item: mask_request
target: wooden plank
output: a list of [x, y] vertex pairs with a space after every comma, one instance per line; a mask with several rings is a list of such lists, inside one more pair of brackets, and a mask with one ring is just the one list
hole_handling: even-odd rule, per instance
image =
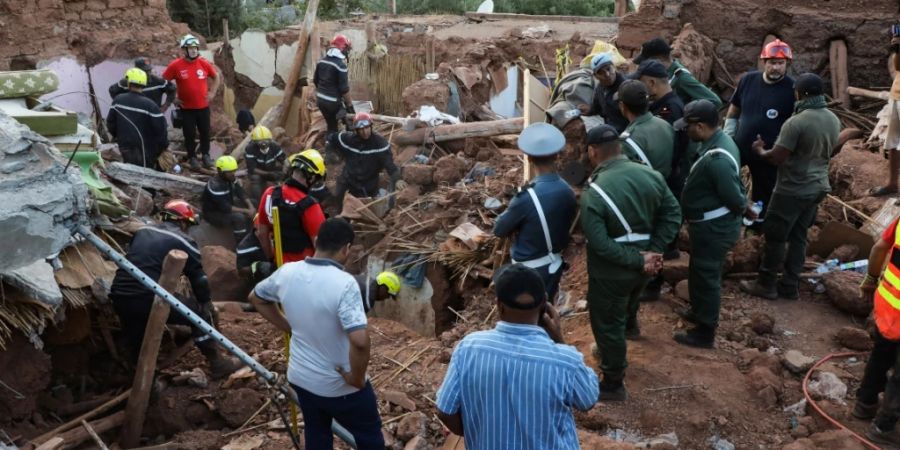
[[512, 20], [527, 20], [550, 21], [575, 22], [612, 23], [618, 23], [619, 17], [604, 17], [582, 16], [554, 15], [534, 15], [507, 13], [488, 13], [466, 12], [465, 17], [472, 20], [483, 21]]
[[[278, 104], [268, 110], [258, 122], [258, 124], [270, 128], [274, 128], [275, 118], [279, 117], [282, 104]], [[249, 132], [236, 147], [229, 154], [237, 160], [243, 159], [244, 152], [251, 139], [251, 135]]]
[[628, 0], [615, 0], [614, 11], [614, 17], [619, 18], [627, 14], [627, 8]]
[[518, 133], [523, 130], [523, 118], [514, 118], [494, 121], [471, 122], [449, 125], [442, 125], [432, 128], [420, 128], [409, 132], [401, 131], [395, 132], [393, 136], [393, 144], [398, 145], [421, 145], [425, 143], [441, 142], [472, 137], [489, 137], [503, 134]]
[[852, 96], [858, 96], [868, 98], [885, 100], [886, 101], [890, 100], [890, 91], [877, 91], [854, 87], [850, 86], [851, 87], [847, 87], [847, 93]]
[[110, 177], [119, 181], [133, 186], [144, 187], [166, 191], [170, 193], [198, 195], [205, 189], [206, 183], [187, 177], [161, 172], [155, 170], [121, 162], [109, 162], [102, 171]]
[[[545, 111], [549, 101], [551, 92], [547, 87], [531, 74], [530, 69], [526, 69], [523, 78], [523, 91], [524, 117], [525, 127], [533, 123], [546, 122], [546, 117]], [[526, 183], [530, 180], [532, 176], [531, 169], [528, 158], [524, 158], [524, 165], [523, 176]]]
[[[75, 448], [92, 437], [84, 427], [78, 427], [59, 435], [63, 440], [62, 444], [55, 449], [60, 450], [65, 450]], [[120, 411], [107, 417], [90, 422], [90, 426], [98, 435], [109, 431], [119, 426], [123, 423], [125, 415], [125, 411]]]
[[287, 118], [298, 82], [308, 47], [310, 35], [315, 24], [319, 0], [309, 0], [305, 16], [298, 38], [298, 48], [294, 56], [291, 71], [289, 76], [285, 81], [285, 86], [284, 95], [277, 111], [278, 113], [274, 121], [275, 126], [283, 126], [286, 122]]
[[[153, 303], [147, 323], [135, 374], [132, 392], [126, 407], [126, 418], [119, 444], [126, 449], [138, 446], [146, 415], [146, 412], [157, 363], [160, 344], [170, 310], [170, 305], [157, 295]], [[181, 275], [188, 257], [186, 252], [179, 250], [171, 250], [164, 259], [158, 284], [167, 291], [171, 292], [177, 289]]]
[[847, 48], [846, 43], [842, 40], [835, 40], [830, 42], [829, 61], [829, 65], [831, 74], [832, 92], [832, 97], [840, 101], [844, 107], [850, 108], [850, 95], [847, 90], [849, 83]]
[[439, 450], [465, 450], [465, 442], [463, 437], [450, 433], [447, 437], [444, 443]]
[[128, 389], [95, 409], [71, 420], [70, 421], [31, 440], [31, 443], [38, 445], [43, 444], [53, 438], [57, 435], [80, 425], [82, 420], [88, 420], [106, 412], [115, 407], [120, 403], [129, 397], [132, 389]]

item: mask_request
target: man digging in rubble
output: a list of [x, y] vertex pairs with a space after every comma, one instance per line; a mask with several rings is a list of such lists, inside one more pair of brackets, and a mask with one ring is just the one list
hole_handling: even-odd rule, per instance
[[512, 200], [507, 209], [495, 222], [494, 234], [500, 238], [515, 235], [510, 251], [512, 260], [534, 269], [542, 276], [549, 302], [554, 302], [563, 273], [567, 266], [562, 257], [562, 253], [568, 245], [571, 237], [569, 232], [577, 210], [577, 202], [573, 190], [558, 174], [556, 168], [557, 155], [565, 147], [565, 138], [559, 128], [545, 123], [530, 124], [518, 137], [518, 145], [525, 155], [535, 175], [529, 184], [523, 186]]
[[890, 45], [890, 56], [891, 66], [894, 70], [889, 102], [890, 106], [888, 128], [883, 150], [890, 161], [889, 184], [873, 190], [870, 195], [879, 196], [893, 195], [900, 191], [900, 25], [894, 25], [892, 29]]
[[390, 178], [389, 191], [404, 190], [407, 186], [406, 182], [400, 179], [401, 172], [394, 162], [391, 146], [387, 140], [373, 130], [373, 119], [368, 113], [355, 114], [352, 132], [343, 132], [338, 134], [336, 140], [336, 147], [344, 161], [343, 170], [336, 181], [334, 197], [334, 202], [339, 210], [342, 206], [346, 191], [359, 198], [379, 196], [379, 178], [382, 171], [386, 172]]
[[644, 60], [653, 59], [659, 61], [666, 68], [671, 87], [685, 103], [699, 99], [705, 99], [711, 101], [717, 108], [722, 106], [722, 101], [716, 93], [699, 81], [676, 59], [672, 59], [672, 50], [668, 43], [662, 38], [656, 38], [646, 42], [642, 45], [641, 52], [634, 60], [634, 64], [641, 64]]
[[325, 220], [325, 216], [321, 206], [310, 190], [312, 186], [320, 185], [325, 180], [326, 170], [324, 160], [318, 151], [309, 149], [291, 157], [290, 176], [282, 185], [267, 188], [260, 201], [258, 215], [257, 236], [266, 257], [269, 261], [274, 261], [275, 255], [273, 240], [273, 226], [272, 207], [278, 207], [283, 257], [284, 263], [301, 261], [314, 253], [314, 243], [320, 227]]
[[370, 357], [370, 341], [362, 299], [355, 278], [344, 271], [343, 264], [347, 261], [354, 238], [353, 227], [342, 218], [331, 218], [320, 227], [314, 256], [298, 262], [285, 264], [271, 276], [257, 285], [249, 299], [262, 316], [282, 331], [291, 334], [287, 379], [297, 394], [304, 421], [305, 448], [309, 450], [333, 450], [332, 420], [336, 420], [352, 434], [358, 450], [384, 450], [384, 440], [375, 392], [366, 375]]
[[450, 431], [465, 437], [465, 448], [483, 450], [506, 449], [565, 449], [580, 448], [572, 408], [587, 411], [595, 405], [599, 394], [597, 376], [584, 362], [584, 358], [573, 346], [565, 345], [558, 313], [547, 301], [541, 275], [534, 270], [521, 264], [512, 264], [499, 269], [495, 278], [496, 305], [500, 319], [494, 329], [472, 333], [461, 340], [454, 350], [443, 382], [437, 394], [438, 417]]
[[675, 127], [686, 131], [691, 140], [700, 143], [699, 156], [692, 164], [681, 197], [682, 211], [687, 222], [691, 245], [688, 283], [690, 306], [686, 311], [679, 311], [680, 317], [696, 325], [687, 331], [675, 333], [674, 338], [677, 342], [694, 347], [712, 348], [719, 318], [722, 270], [727, 254], [735, 244], [740, 234], [741, 217], [749, 209], [740, 175], [740, 153], [732, 139], [721, 131], [718, 126], [719, 119], [718, 110], [714, 104], [705, 100], [696, 100], [686, 105], [684, 117], [675, 123]]
[[374, 279], [370, 277], [368, 273], [359, 274], [354, 276], [361, 292], [364, 309], [367, 315], [377, 302], [385, 301], [389, 298], [394, 298], [399, 294], [402, 284], [400, 277], [395, 273], [391, 271], [381, 271]]
[[626, 354], [626, 338], [634, 339], [640, 336], [637, 318], [639, 298], [649, 276], [655, 275], [662, 268], [662, 252], [675, 237], [681, 224], [681, 216], [678, 202], [670, 191], [661, 175], [648, 166], [630, 161], [623, 155], [618, 134], [611, 126], [604, 125], [591, 129], [586, 140], [590, 162], [596, 168], [581, 198], [581, 220], [587, 243], [587, 258], [589, 281], [587, 297], [591, 326], [598, 349], [602, 376], [600, 401], [623, 401], [627, 399], [627, 392], [623, 383], [627, 365]]
[[604, 119], [606, 124], [613, 126], [620, 134], [628, 124], [627, 120], [622, 115], [616, 101], [613, 98], [619, 87], [625, 80], [625, 75], [616, 70], [611, 53], [602, 53], [594, 56], [591, 61], [591, 68], [594, 78], [598, 83], [594, 89], [591, 105], [579, 105], [580, 112], [587, 116], [599, 115]]
[[254, 208], [243, 188], [236, 180], [235, 174], [238, 168], [238, 163], [233, 156], [225, 155], [218, 158], [215, 164], [217, 172], [216, 176], [210, 178], [202, 195], [202, 219], [219, 229], [231, 229], [236, 246], [250, 229], [250, 219], [254, 213]]
[[[807, 73], [798, 77], [795, 86], [796, 103], [794, 115], [784, 123], [773, 148], [765, 150], [763, 141], [759, 135], [753, 145], [753, 150], [761, 159], [778, 167], [777, 178], [764, 227], [765, 246], [758, 277], [755, 281], [742, 281], [740, 285], [742, 290], [752, 295], [772, 300], [779, 298], [794, 299], [799, 298], [799, 277], [805, 261], [808, 229], [813, 225], [819, 205], [831, 189], [828, 178], [829, 160], [835, 152], [840, 130], [840, 120], [828, 109], [822, 79], [815, 74]], [[779, 270], [783, 275], [778, 279]]]
[[132, 68], [127, 70], [125, 76], [128, 86], [128, 91], [116, 97], [111, 106], [107, 118], [107, 128], [118, 144], [120, 153], [124, 162], [135, 165], [154, 169], [158, 167], [157, 159], [161, 151], [167, 150], [168, 144], [167, 124], [164, 116], [157, 105], [151, 100], [142, 94], [142, 90], [147, 84], [147, 73], [140, 69]]
[[[172, 200], [166, 204], [161, 215], [162, 224], [144, 227], [135, 232], [125, 258], [155, 282], [161, 275], [163, 261], [171, 250], [182, 250], [189, 256], [182, 272], [190, 282], [194, 296], [189, 298], [179, 298], [183, 304], [215, 327], [209, 284], [201, 263], [201, 254], [196, 244], [186, 233], [189, 227], [197, 224], [197, 217], [193, 208], [184, 200]], [[126, 271], [120, 268], [116, 273], [110, 292], [109, 297], [122, 324], [122, 330], [134, 359], [138, 357], [155, 294]], [[220, 378], [228, 375], [241, 367], [242, 363], [235, 358], [223, 355], [212, 339], [196, 327], [192, 327], [192, 333], [195, 344], [207, 360], [213, 377]], [[182, 325], [192, 325], [185, 317], [172, 310], [166, 323]]]
[[280, 146], [273, 141], [272, 133], [267, 127], [260, 125], [253, 128], [251, 132], [251, 142], [246, 146], [245, 156], [247, 172], [250, 184], [250, 191], [251, 201], [258, 205], [259, 200], [267, 187], [277, 184], [283, 177], [284, 162], [286, 157]]
[[[186, 151], [191, 168], [195, 170], [201, 168], [196, 154], [198, 147], [204, 167], [211, 168], [213, 163], [210, 157], [210, 112], [209, 103], [217, 93], [221, 80], [212, 64], [199, 55], [200, 41], [195, 37], [189, 34], [181, 39], [180, 44], [185, 56], [171, 62], [162, 74], [166, 80], [175, 81], [177, 86], [177, 94], [176, 105], [180, 107]], [[197, 134], [199, 133], [199, 148], [197, 143]]]
[[764, 65], [764, 71], [752, 71], [742, 76], [731, 99], [725, 122], [724, 132], [733, 138], [741, 151], [741, 161], [749, 167], [752, 183], [752, 202], [763, 201], [763, 209], [751, 230], [762, 231], [764, 220], [776, 182], [778, 168], [756, 155], [752, 150], [753, 143], [759, 135], [767, 146], [774, 143], [783, 125], [793, 112], [795, 99], [794, 94], [794, 79], [786, 74], [792, 60], [792, 49], [785, 43], [776, 39], [763, 47], [760, 57]]
[[339, 130], [338, 125], [340, 117], [345, 114], [355, 114], [350, 93], [347, 62], [352, 46], [350, 40], [342, 34], [338, 34], [331, 41], [324, 57], [317, 62], [313, 80], [316, 90], [317, 106], [326, 122], [327, 127], [326, 138], [326, 154], [334, 150], [336, 136]]
[[[153, 68], [150, 59], [146, 57], [140, 57], [134, 60], [134, 67], [145, 72], [148, 78], [146, 86], [141, 93], [155, 103], [163, 113], [169, 108], [175, 99], [176, 85], [160, 77], [153, 73]], [[118, 95], [129, 91], [127, 76], [109, 87], [110, 98], [114, 100]], [[165, 102], [162, 101], [165, 94]]]

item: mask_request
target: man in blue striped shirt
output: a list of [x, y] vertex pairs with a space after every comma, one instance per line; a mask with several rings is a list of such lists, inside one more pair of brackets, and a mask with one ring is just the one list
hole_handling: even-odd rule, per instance
[[438, 417], [454, 433], [464, 436], [466, 448], [483, 450], [512, 448], [521, 449], [579, 449], [572, 407], [588, 411], [599, 397], [598, 377], [584, 362], [583, 357], [574, 347], [565, 345], [561, 334], [558, 314], [547, 302], [542, 278], [536, 271], [521, 264], [514, 264], [502, 268], [494, 279], [500, 320], [494, 330], [476, 332], [465, 337], [454, 350], [448, 370], [437, 396]]

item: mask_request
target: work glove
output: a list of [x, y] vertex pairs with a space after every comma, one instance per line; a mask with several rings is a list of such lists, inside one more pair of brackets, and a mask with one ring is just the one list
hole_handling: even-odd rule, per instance
[[735, 138], [738, 125], [738, 119], [734, 118], [727, 118], [724, 123], [723, 132], [729, 136]]
[[878, 283], [878, 279], [868, 274], [867, 273], [865, 277], [859, 286], [859, 294], [861, 299], [869, 299], [873, 296]]

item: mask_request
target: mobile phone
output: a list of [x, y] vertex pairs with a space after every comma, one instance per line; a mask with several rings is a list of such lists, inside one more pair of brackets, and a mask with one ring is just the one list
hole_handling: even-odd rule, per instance
[[891, 29], [891, 33], [892, 37], [900, 37], [900, 24], [896, 24], [898, 25], [892, 25]]

